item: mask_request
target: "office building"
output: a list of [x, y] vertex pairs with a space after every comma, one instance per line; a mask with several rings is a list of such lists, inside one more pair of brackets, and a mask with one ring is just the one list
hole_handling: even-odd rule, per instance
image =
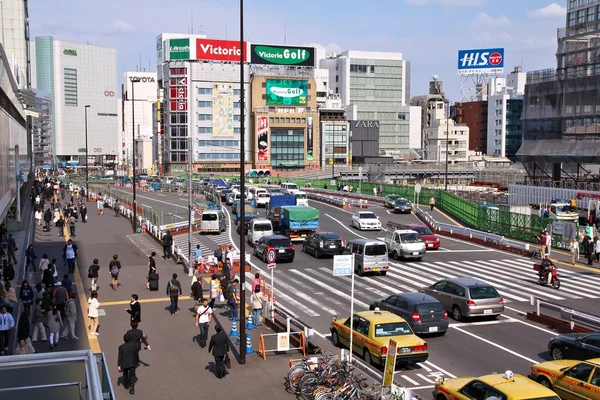
[[487, 100], [481, 100], [466, 102], [457, 102], [455, 105], [454, 120], [458, 123], [465, 123], [469, 128], [469, 150], [481, 153], [487, 152], [488, 122], [488, 101]]
[[320, 146], [321, 152], [320, 167], [333, 166], [334, 169], [337, 166], [344, 167], [351, 164], [350, 140], [350, 124], [347, 120], [346, 110], [342, 106], [342, 102], [339, 95], [330, 94], [328, 97], [318, 108], [320, 125]]
[[35, 95], [35, 105], [33, 109], [37, 113], [37, 117], [32, 119], [32, 128], [33, 154], [34, 166], [46, 169], [51, 169], [52, 165], [52, 117], [52, 96], [48, 93], [35, 89], [32, 90]]
[[35, 38], [37, 88], [51, 95], [52, 99], [51, 128], [52, 149], [54, 162], [63, 167], [75, 167], [85, 165], [86, 123], [85, 125], [86, 105], [90, 106], [87, 110], [88, 152], [89, 158], [88, 165], [100, 168], [107, 160], [113, 160], [118, 156], [117, 73], [116, 49], [58, 40], [50, 36], [44, 36]]
[[28, 89], [30, 80], [31, 68], [30, 70], [29, 39], [29, 29], [28, 0], [2, 0], [0, 3], [0, 27], [1, 41], [5, 51], [11, 71], [19, 89]]
[[446, 111], [446, 104], [441, 100], [432, 104], [430, 120], [431, 122], [429, 127], [424, 129], [425, 142], [424, 153], [427, 160], [432, 160], [445, 165], [446, 161], [450, 164], [463, 163], [469, 161], [469, 151], [468, 147], [469, 139], [469, 127], [465, 124], [456, 123], [449, 115]]
[[383, 155], [400, 150], [408, 151], [411, 146], [410, 133], [410, 117], [406, 118], [405, 113], [398, 112], [400, 107], [409, 105], [410, 93], [410, 62], [403, 59], [402, 53], [373, 52], [365, 51], [346, 51], [340, 54], [333, 54], [319, 61], [320, 68], [327, 68], [329, 72], [329, 85], [333, 92], [340, 95], [344, 106], [357, 105], [357, 120], [375, 120], [379, 121], [380, 130], [379, 153]]
[[527, 72], [523, 111], [523, 143], [517, 154], [532, 179], [545, 179], [550, 176], [554, 184], [560, 183], [567, 174], [576, 179], [583, 172], [599, 173], [600, 149], [597, 144], [600, 137], [600, 48], [600, 3], [580, 0], [569, 0], [567, 4], [566, 27], [559, 29], [557, 33], [558, 44], [556, 69]]
[[437, 75], [434, 75], [429, 84], [429, 93], [426, 95], [415, 96], [410, 99], [410, 108], [417, 107], [421, 109], [415, 112], [418, 114], [421, 120], [419, 126], [420, 135], [411, 135], [412, 140], [416, 141], [419, 140], [420, 144], [418, 148], [422, 159], [429, 159], [426, 153], [426, 142], [427, 138], [425, 133], [425, 129], [430, 128], [435, 120], [445, 116], [441, 114], [445, 109], [444, 102], [447, 101], [443, 89], [443, 81], [439, 80]]

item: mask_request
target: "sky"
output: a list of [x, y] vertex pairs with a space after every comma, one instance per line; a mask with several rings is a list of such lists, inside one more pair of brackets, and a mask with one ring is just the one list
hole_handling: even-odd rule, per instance
[[[351, 50], [401, 52], [404, 59], [411, 61], [411, 96], [426, 94], [431, 77], [437, 74], [452, 102], [462, 100], [461, 79], [457, 73], [457, 53], [459, 49], [505, 48], [505, 73], [511, 72], [515, 66], [521, 65], [524, 72], [557, 67], [555, 60], [557, 28], [564, 27], [566, 16], [566, 0], [378, 0], [367, 1], [347, 0], [305, 0], [298, 2], [287, 0], [244, 0], [244, 28], [246, 40], [257, 43], [324, 46], [330, 53]], [[59, 39], [116, 48], [118, 56], [118, 75], [121, 80], [125, 71], [156, 70], [155, 42], [157, 35], [163, 32], [204, 34], [210, 38], [239, 40], [239, 0], [179, 0], [171, 2], [164, 0], [114, 0], [92, 1], [70, 0], [29, 0], [30, 28], [32, 37], [49, 35]]]

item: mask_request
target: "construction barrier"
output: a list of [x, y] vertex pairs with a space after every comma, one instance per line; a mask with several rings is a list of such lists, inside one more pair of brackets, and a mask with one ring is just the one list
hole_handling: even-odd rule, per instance
[[[303, 331], [296, 332], [284, 332], [269, 334], [261, 334], [259, 338], [258, 350], [257, 351], [258, 355], [265, 360], [267, 356], [266, 352], [285, 353], [292, 350], [297, 350], [302, 353], [305, 358], [307, 354], [306, 349], [306, 339]], [[266, 348], [265, 343], [265, 337], [276, 337], [277, 342], [276, 344], [276, 348], [270, 349]], [[290, 347], [290, 340], [292, 335], [299, 335], [297, 340], [298, 342], [298, 347]]]

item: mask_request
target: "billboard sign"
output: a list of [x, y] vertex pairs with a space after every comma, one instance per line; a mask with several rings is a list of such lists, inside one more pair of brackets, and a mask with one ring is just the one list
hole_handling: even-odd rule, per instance
[[315, 62], [315, 48], [303, 47], [277, 46], [270, 45], [251, 45], [251, 64], [276, 65], [302, 66], [315, 67]]
[[212, 92], [212, 116], [213, 136], [218, 137], [234, 137], [233, 120], [234, 109], [233, 92], [234, 90], [231, 84], [218, 83], [213, 85]]
[[483, 49], [459, 50], [458, 55], [458, 69], [459, 75], [486, 74], [498, 74], [503, 73], [504, 65], [504, 48], [494, 48], [492, 49]]
[[255, 124], [256, 134], [257, 156], [257, 161], [262, 164], [269, 162], [269, 116], [257, 116]]
[[313, 161], [314, 147], [314, 126], [313, 117], [307, 117], [307, 141], [306, 148], [307, 152], [306, 159], [308, 161]]
[[178, 39], [169, 39], [169, 49], [168, 51], [170, 60], [190, 60], [190, 43], [189, 38], [182, 38]]
[[[241, 53], [241, 50], [239, 45], [239, 41], [204, 39], [196, 39], [196, 60], [221, 61], [228, 61], [239, 62]], [[244, 53], [244, 62], [247, 61], [247, 50]], [[247, 48], [247, 42], [244, 42], [244, 46]]]
[[304, 80], [266, 80], [266, 105], [297, 105], [304, 106], [308, 104], [308, 95], [307, 90], [308, 86], [308, 82]]

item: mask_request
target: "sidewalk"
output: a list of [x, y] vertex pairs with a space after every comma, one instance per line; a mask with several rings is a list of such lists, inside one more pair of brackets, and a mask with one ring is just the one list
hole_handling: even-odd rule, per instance
[[[279, 399], [292, 396], [285, 394], [283, 383], [290, 358], [298, 358], [299, 354], [271, 355], [265, 362], [255, 354], [248, 355], [245, 367], [236, 363], [237, 349], [234, 342], [231, 374], [221, 381], [212, 374], [214, 358], [194, 340], [199, 333], [192, 314], [193, 300], [189, 299], [191, 278], [183, 273], [183, 267], [170, 260], [163, 260], [158, 253], [156, 259], [157, 269], [160, 276], [159, 292], [146, 291], [146, 278], [148, 270], [148, 255], [133, 243], [146, 234], [133, 234], [130, 222], [122, 217], [115, 217], [111, 209], [105, 209], [104, 215], [98, 216], [92, 203], [88, 203], [88, 224], [77, 223], [75, 242], [79, 248], [78, 268], [80, 277], [86, 277], [88, 267], [94, 258], [98, 258], [101, 266], [98, 291], [101, 310], [99, 336], [89, 335], [90, 345], [105, 353], [108, 359], [111, 377], [117, 396], [128, 395], [120, 385], [120, 374], [117, 370], [117, 348], [123, 341], [123, 335], [129, 328], [129, 316], [124, 309], [128, 308], [131, 294], [139, 294], [142, 311], [140, 327], [148, 337], [152, 352], [141, 351], [142, 366], [137, 371], [139, 381], [136, 387], [136, 394], [142, 398], [178, 398], [191, 395], [209, 398], [226, 397], [231, 400], [263, 397]], [[179, 304], [180, 312], [173, 317], [166, 309], [170, 303], [166, 293], [166, 286], [173, 273], [177, 273], [183, 289]], [[116, 291], [111, 289], [108, 264], [114, 254], [118, 254], [122, 265], [119, 281], [121, 285]], [[225, 309], [219, 305], [215, 309], [209, 335], [214, 333], [215, 322], [221, 323], [228, 334], [232, 328], [230, 322], [224, 314]], [[251, 332], [253, 348], [257, 349], [259, 332], [255, 329]], [[83, 278], [85, 290], [89, 295], [89, 283]], [[231, 387], [224, 391], [223, 382]], [[246, 291], [248, 300], [251, 294]]]

